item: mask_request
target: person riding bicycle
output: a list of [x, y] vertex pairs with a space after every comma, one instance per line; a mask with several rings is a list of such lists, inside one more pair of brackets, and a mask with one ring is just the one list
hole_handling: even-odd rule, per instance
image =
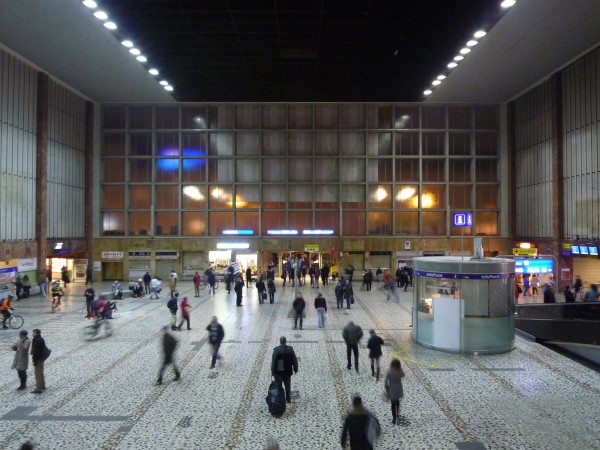
[[4, 299], [2, 301], [0, 304], [0, 312], [3, 316], [2, 325], [3, 330], [8, 328], [8, 326], [6, 326], [6, 321], [10, 316], [10, 310], [14, 310], [13, 309], [11, 305], [11, 300], [15, 297], [11, 294], [7, 294], [9, 295]]
[[96, 300], [92, 302], [92, 314], [97, 320], [104, 319], [112, 319], [112, 311], [116, 309], [116, 303], [108, 301], [105, 297], [102, 296]]
[[64, 294], [64, 292], [61, 287], [60, 285], [60, 281], [57, 280], [53, 282], [51, 289], [52, 303], [53, 303], [52, 307], [54, 308], [60, 305], [61, 305], [61, 299]]

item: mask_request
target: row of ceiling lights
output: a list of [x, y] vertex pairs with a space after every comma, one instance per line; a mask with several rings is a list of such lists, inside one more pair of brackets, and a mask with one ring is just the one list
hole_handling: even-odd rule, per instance
[[[467, 54], [471, 52], [472, 47], [478, 44], [480, 39], [484, 37], [488, 33], [484, 30], [480, 30], [475, 32], [473, 36], [474, 39], [471, 39], [467, 42], [465, 47], [460, 50], [458, 55], [454, 57], [452, 62], [447, 65], [447, 68], [451, 70], [458, 66], [458, 63], [464, 59]], [[511, 7], [516, 4], [517, 0], [505, 0], [501, 2], [500, 6], [505, 9]], [[431, 83], [433, 87], [439, 86], [447, 76], [443, 74], [439, 74], [435, 80]], [[433, 91], [433, 88], [428, 88], [422, 93], [426, 96], [430, 95]]]
[[[108, 14], [104, 11], [100, 10], [96, 1], [92, 0], [83, 0], [82, 2], [84, 6], [94, 11], [93, 14], [97, 19], [102, 20], [104, 27], [110, 30], [116, 30], [117, 26], [114, 22], [109, 20]], [[135, 47], [134, 43], [129, 40], [123, 40], [121, 44], [129, 49], [129, 53], [136, 57], [136, 60], [142, 63], [148, 63], [147, 57], [143, 55], [139, 49]], [[165, 79], [158, 82], [168, 91], [173, 91], [174, 89]], [[154, 76], [159, 76], [159, 71], [155, 68], [151, 68], [147, 71]]]

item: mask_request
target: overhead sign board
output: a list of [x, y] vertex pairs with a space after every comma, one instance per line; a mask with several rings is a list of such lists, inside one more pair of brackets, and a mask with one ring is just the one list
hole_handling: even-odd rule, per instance
[[536, 248], [513, 248], [512, 251], [513, 255], [523, 255], [534, 256], [538, 255], [538, 249]]
[[304, 247], [304, 251], [307, 252], [311, 252], [315, 253], [320, 251], [320, 247], [317, 243], [316, 245], [312, 244], [305, 244]]
[[452, 214], [453, 224], [454, 227], [471, 227], [473, 223], [472, 217], [472, 213], [470, 212], [457, 212]]

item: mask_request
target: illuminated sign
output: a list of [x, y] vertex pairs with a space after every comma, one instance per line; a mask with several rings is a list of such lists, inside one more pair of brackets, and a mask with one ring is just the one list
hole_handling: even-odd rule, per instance
[[598, 247], [596, 246], [590, 246], [589, 249], [589, 254], [594, 256], [598, 256]]
[[471, 227], [472, 225], [472, 213], [470, 212], [457, 212], [452, 214], [453, 222], [453, 226], [458, 227]]
[[554, 270], [554, 261], [551, 259], [515, 259], [515, 273], [522, 274], [526, 273], [529, 274], [552, 274]]
[[589, 253], [588, 246], [581, 245], [579, 246], [580, 250], [580, 254], [583, 255], [588, 255]]
[[244, 229], [240, 230], [223, 230], [222, 234], [227, 235], [252, 235], [254, 234], [254, 230]]
[[513, 255], [530, 256], [535, 256], [539, 253], [537, 248], [513, 248], [512, 253], [513, 251]]
[[64, 243], [62, 242], [56, 242], [54, 248], [54, 250], [61, 250], [63, 247]]
[[250, 243], [236, 242], [220, 242], [216, 245], [217, 249], [248, 249], [250, 245], [248, 244]]
[[319, 245], [309, 244], [305, 244], [304, 247], [304, 251], [307, 252], [311, 252], [315, 253], [320, 251], [320, 247]]
[[298, 234], [298, 230], [292, 230], [294, 229], [289, 230], [285, 230], [285, 229], [280, 230], [274, 229], [276, 230], [267, 230], [267, 234], [272, 235], [296, 235]]
[[571, 248], [571, 253], [575, 255], [579, 255], [580, 253], [580, 251], [579, 246], [575, 245], [571, 245], [570, 250]]
[[332, 235], [334, 234], [334, 230], [316, 229], [304, 229], [302, 233], [302, 234], [307, 235]]

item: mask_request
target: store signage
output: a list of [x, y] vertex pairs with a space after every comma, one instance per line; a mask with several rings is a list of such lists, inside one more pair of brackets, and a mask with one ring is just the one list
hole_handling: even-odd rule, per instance
[[471, 227], [472, 225], [472, 213], [470, 212], [457, 212], [452, 214], [453, 222], [453, 226], [458, 227]]
[[404, 249], [406, 250], [410, 250], [411, 248], [411, 242], [409, 240], [405, 240], [407, 241], [404, 241]]
[[6, 284], [13, 283], [15, 280], [17, 272], [17, 267], [8, 267], [4, 268], [0, 268], [0, 288], [4, 288], [3, 284]]
[[461, 274], [451, 273], [436, 272], [430, 271], [414, 270], [414, 275], [419, 276], [431, 278], [446, 279], [479, 279], [483, 280], [504, 279], [508, 279], [516, 277], [514, 273], [505, 273], [483, 274], [475, 274], [459, 273]]
[[123, 258], [124, 253], [121, 251], [105, 251], [101, 253], [101, 258], [107, 260], [122, 260]]
[[19, 259], [18, 262], [18, 270], [19, 272], [35, 270], [37, 269], [37, 259], [35, 258], [26, 258], [24, 259]]
[[306, 244], [304, 246], [304, 251], [307, 252], [311, 252], [315, 253], [320, 252], [320, 245]]
[[216, 246], [217, 249], [247, 249], [250, 247], [249, 243], [239, 242], [218, 242]]
[[301, 234], [308, 235], [332, 235], [334, 234], [334, 230], [330, 229], [304, 229]]
[[272, 235], [296, 235], [298, 234], [298, 230], [292, 230], [294, 229], [287, 230], [283, 229], [279, 230], [276, 229], [272, 230], [267, 230], [267, 234]]
[[240, 230], [223, 230], [222, 234], [227, 235], [252, 235], [254, 234], [254, 230], [244, 229]]
[[155, 259], [164, 259], [177, 260], [179, 255], [177, 251], [156, 251], [156, 254]]
[[94, 261], [93, 266], [93, 271], [96, 272], [101, 272], [102, 270], [102, 265], [100, 261]]
[[538, 249], [536, 248], [513, 248], [512, 251], [513, 255], [528, 256], [534, 256], [538, 255]]
[[129, 251], [128, 254], [128, 258], [131, 260], [139, 259], [146, 260], [150, 259], [151, 255], [150, 251]]
[[561, 271], [561, 280], [563, 281], [567, 281], [571, 280], [571, 272], [570, 268], [562, 268]]
[[515, 259], [515, 272], [521, 274], [525, 273], [532, 274], [549, 274], [553, 273], [554, 269], [554, 263], [553, 259]]

